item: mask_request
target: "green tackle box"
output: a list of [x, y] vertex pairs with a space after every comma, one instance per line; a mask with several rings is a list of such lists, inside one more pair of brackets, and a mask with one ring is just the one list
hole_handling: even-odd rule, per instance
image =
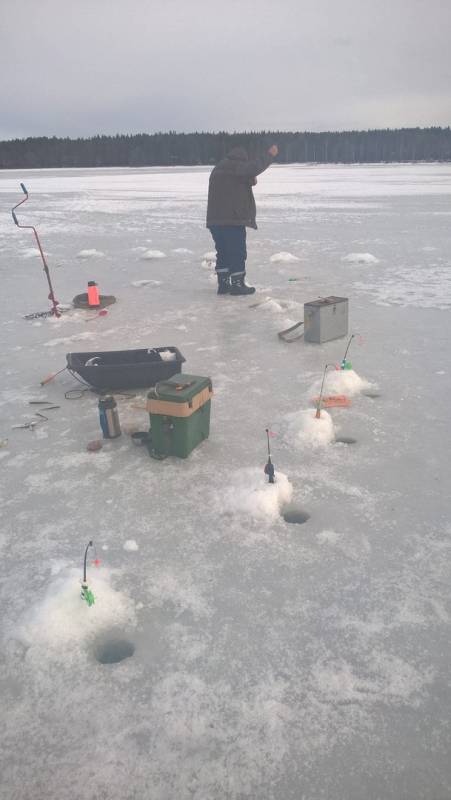
[[174, 456], [186, 458], [196, 446], [209, 436], [212, 383], [211, 378], [179, 373], [166, 380], [159, 382], [147, 395], [147, 409], [150, 415], [151, 441], [148, 452], [155, 457]]

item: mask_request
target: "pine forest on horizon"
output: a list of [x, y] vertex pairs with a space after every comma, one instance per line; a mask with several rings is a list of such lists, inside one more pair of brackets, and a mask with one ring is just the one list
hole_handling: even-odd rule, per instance
[[213, 165], [219, 161], [232, 146], [241, 145], [246, 147], [251, 157], [261, 152], [274, 142], [279, 146], [278, 163], [375, 163], [429, 161], [451, 161], [451, 128], [432, 127], [426, 128], [382, 129], [363, 131], [327, 132], [270, 132], [226, 133], [175, 133], [98, 135], [86, 138], [34, 137], [0, 141], [0, 169], [67, 168]]

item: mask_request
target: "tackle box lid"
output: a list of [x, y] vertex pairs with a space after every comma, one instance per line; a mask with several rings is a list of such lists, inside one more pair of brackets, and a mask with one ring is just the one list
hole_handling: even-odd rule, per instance
[[329, 296], [327, 297], [323, 297], [313, 301], [310, 301], [304, 304], [304, 307], [321, 307], [338, 304], [344, 302], [348, 302], [348, 298], [341, 297], [337, 296]]
[[174, 375], [166, 380], [159, 381], [151, 391], [147, 395], [150, 400], [160, 400], [175, 403], [188, 403], [194, 397], [205, 389], [212, 390], [212, 382], [210, 378], [183, 373], [179, 373]]

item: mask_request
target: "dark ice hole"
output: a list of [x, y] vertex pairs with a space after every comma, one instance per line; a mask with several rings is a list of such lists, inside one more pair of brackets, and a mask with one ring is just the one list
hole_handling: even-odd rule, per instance
[[105, 640], [96, 646], [95, 651], [95, 656], [97, 661], [102, 664], [111, 664], [120, 662], [127, 658], [131, 657], [134, 653], [135, 647], [132, 643], [126, 640], [117, 638], [115, 639]]
[[380, 392], [368, 390], [370, 391], [367, 391], [363, 392], [364, 396], [365, 396], [372, 399], [380, 398], [381, 396]]
[[283, 520], [290, 524], [303, 524], [310, 519], [310, 515], [306, 512], [301, 509], [288, 509], [282, 513]]
[[357, 443], [357, 441], [355, 438], [346, 436], [342, 436], [340, 437], [336, 437], [335, 439], [335, 443], [342, 443], [347, 445], [351, 445]]

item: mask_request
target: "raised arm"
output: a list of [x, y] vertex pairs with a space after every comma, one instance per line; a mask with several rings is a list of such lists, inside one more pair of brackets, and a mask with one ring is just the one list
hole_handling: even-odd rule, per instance
[[270, 166], [278, 153], [278, 147], [274, 144], [269, 149], [266, 154], [249, 161], [237, 162], [234, 173], [240, 176], [252, 178], [260, 174]]

